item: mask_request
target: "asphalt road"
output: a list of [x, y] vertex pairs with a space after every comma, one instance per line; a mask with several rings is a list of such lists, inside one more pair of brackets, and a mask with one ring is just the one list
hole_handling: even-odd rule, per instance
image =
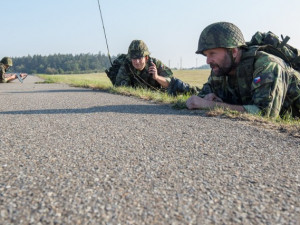
[[167, 105], [160, 105], [130, 97], [121, 96], [88, 89], [76, 88], [61, 84], [36, 84], [38, 78], [30, 76], [22, 84], [17, 81], [7, 84], [0, 84], [0, 224], [244, 224], [299, 224], [300, 218], [300, 139], [281, 134], [275, 131], [252, 126], [244, 122], [203, 116], [194, 111], [176, 110]]

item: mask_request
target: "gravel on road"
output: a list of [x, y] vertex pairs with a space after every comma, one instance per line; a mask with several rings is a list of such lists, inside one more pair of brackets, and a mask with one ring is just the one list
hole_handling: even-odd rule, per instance
[[134, 98], [60, 84], [48, 84], [34, 83], [40, 79], [30, 75], [22, 84], [17, 81], [7, 84], [0, 84], [0, 224], [273, 224], [299, 224], [300, 218], [300, 140], [274, 131], [253, 126], [241, 121], [204, 116], [188, 110], [176, 110], [167, 105], [157, 104]]

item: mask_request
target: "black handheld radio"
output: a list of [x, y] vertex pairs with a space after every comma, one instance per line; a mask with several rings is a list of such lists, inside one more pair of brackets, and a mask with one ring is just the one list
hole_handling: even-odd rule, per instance
[[[153, 60], [153, 59], [149, 57], [149, 67], [152, 66]], [[153, 75], [152, 72], [151, 75]]]

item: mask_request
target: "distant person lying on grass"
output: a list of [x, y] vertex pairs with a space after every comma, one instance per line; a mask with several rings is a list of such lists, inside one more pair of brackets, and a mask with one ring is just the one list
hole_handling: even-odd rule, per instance
[[114, 62], [112, 67], [108, 70], [106, 70], [107, 75], [115, 86], [122, 86], [137, 87], [148, 88], [153, 90], [166, 91], [172, 95], [177, 95], [177, 93], [187, 93], [193, 91], [193, 93], [197, 93], [197, 89], [191, 87], [187, 84], [178, 79], [173, 77], [172, 71], [159, 60], [152, 57], [150, 57], [150, 53], [146, 44], [141, 40], [133, 40], [129, 46], [127, 55], [123, 54], [118, 57]]
[[[14, 73], [6, 73], [13, 64], [12, 59], [8, 57], [4, 57], [0, 62], [0, 83], [5, 83], [10, 82], [18, 78], [18, 75]], [[19, 79], [20, 81], [25, 79], [27, 76], [27, 74], [26, 73], [22, 73], [19, 75]]]
[[217, 107], [222, 107], [237, 111], [272, 117], [284, 116], [286, 114], [300, 118], [300, 73], [294, 69], [282, 59], [261, 49], [257, 45], [251, 46], [246, 44], [242, 33], [238, 27], [231, 23], [223, 22], [208, 25], [202, 32], [199, 39], [197, 54], [202, 54], [207, 57], [207, 62], [210, 66], [212, 70], [208, 81], [203, 87], [198, 96], [193, 96], [188, 99], [186, 104], [189, 109], [205, 109]]

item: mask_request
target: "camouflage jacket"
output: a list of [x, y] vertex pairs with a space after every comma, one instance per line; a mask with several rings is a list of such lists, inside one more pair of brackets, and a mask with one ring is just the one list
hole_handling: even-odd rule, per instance
[[6, 71], [5, 67], [3, 63], [0, 63], [0, 83], [6, 83], [7, 81], [6, 77], [5, 76]]
[[[134, 68], [131, 62], [127, 57], [123, 64], [120, 68], [117, 75], [115, 85], [118, 86], [123, 86], [140, 87], [154, 89], [161, 89], [161, 85], [155, 80], [152, 78], [152, 74], [149, 74], [148, 70], [149, 68], [149, 63], [146, 64], [145, 68], [141, 71], [138, 70]], [[151, 58], [156, 66], [157, 67], [158, 75], [162, 76], [166, 78], [169, 83], [173, 74], [171, 70], [162, 63], [161, 61], [154, 58]]]
[[203, 87], [199, 94], [200, 98], [209, 93], [214, 93], [225, 102], [231, 104], [242, 105], [248, 113], [259, 114], [266, 116], [276, 117], [280, 115], [284, 115], [287, 111], [294, 116], [300, 116], [300, 73], [289, 66], [281, 59], [275, 56], [262, 51], [257, 51], [257, 47], [251, 47], [243, 51], [241, 61], [234, 76], [215, 76], [212, 71], [207, 83]]

